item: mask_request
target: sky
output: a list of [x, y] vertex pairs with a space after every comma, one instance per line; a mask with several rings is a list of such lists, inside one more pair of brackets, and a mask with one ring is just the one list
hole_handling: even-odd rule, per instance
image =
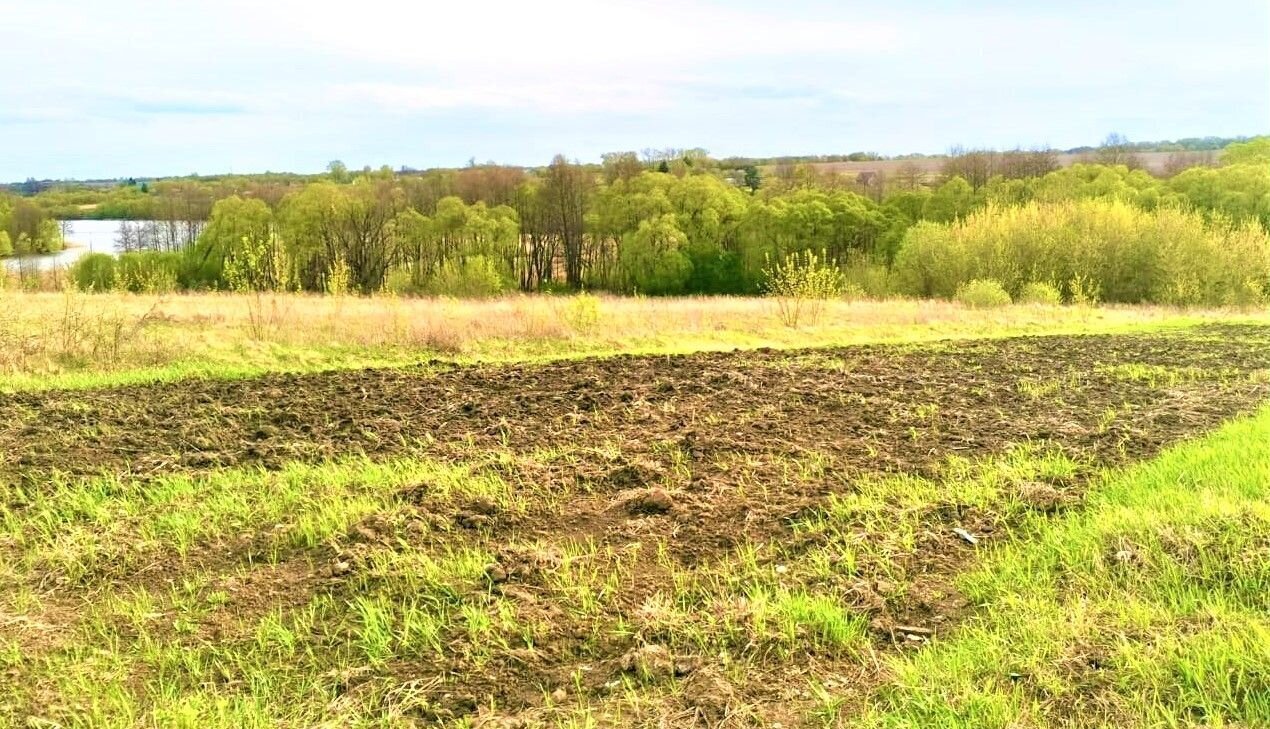
[[316, 172], [337, 158], [352, 168], [461, 166], [470, 160], [543, 165], [556, 153], [589, 162], [610, 151], [702, 147], [716, 157], [807, 154], [943, 152], [954, 146], [1002, 148], [1096, 144], [1113, 131], [1135, 140], [1270, 133], [1270, 3], [1266, 0], [1144, 0], [1039, 2], [915, 0], [887, 2], [651, 0], [495, 0], [459, 2], [348, 0], [0, 0], [4, 40], [0, 47], [0, 180], [135, 177], [275, 171]]

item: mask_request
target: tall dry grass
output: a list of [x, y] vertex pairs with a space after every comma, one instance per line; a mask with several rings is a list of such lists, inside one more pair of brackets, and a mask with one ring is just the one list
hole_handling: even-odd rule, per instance
[[356, 366], [359, 356], [374, 361], [438, 355], [497, 359], [623, 351], [675, 352], [762, 346], [787, 347], [1062, 331], [1096, 331], [1188, 320], [1230, 318], [1230, 310], [1186, 311], [1164, 307], [1071, 307], [1020, 305], [980, 311], [942, 300], [828, 300], [816, 326], [785, 327], [773, 299], [732, 297], [632, 298], [601, 296], [512, 296], [486, 300], [228, 293], [155, 295], [59, 293], [2, 291], [0, 305], [9, 315], [0, 319], [0, 375], [77, 372], [107, 372], [194, 362], [211, 368], [248, 363], [257, 369], [310, 368], [338, 359], [338, 366]]

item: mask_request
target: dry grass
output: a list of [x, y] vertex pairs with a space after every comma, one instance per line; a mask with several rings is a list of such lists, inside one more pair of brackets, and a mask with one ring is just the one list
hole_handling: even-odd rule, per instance
[[775, 304], [771, 299], [728, 297], [656, 298], [514, 296], [488, 300], [371, 298], [300, 295], [175, 294], [163, 295], [0, 292], [0, 305], [10, 315], [0, 322], [0, 386], [10, 390], [122, 381], [121, 372], [150, 379], [197, 375], [239, 374], [282, 369], [298, 370], [401, 363], [437, 356], [464, 359], [514, 359], [623, 352], [677, 352], [757, 347], [789, 347], [1059, 332], [1116, 331], [1234, 319], [1270, 321], [1266, 311], [1184, 310], [1162, 307], [1068, 307], [1021, 305], [986, 311], [940, 300], [829, 301], [816, 325], [794, 329], [781, 324]]

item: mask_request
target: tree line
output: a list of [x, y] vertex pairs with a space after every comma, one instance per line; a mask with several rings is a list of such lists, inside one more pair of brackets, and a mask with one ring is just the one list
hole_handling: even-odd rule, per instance
[[[540, 170], [489, 164], [419, 173], [379, 169], [354, 173], [336, 162], [320, 177], [224, 178], [212, 181], [178, 180], [118, 193], [120, 199], [146, 199], [154, 219], [168, 221], [155, 243], [138, 239], [132, 252], [114, 262], [88, 256], [75, 275], [84, 288], [274, 289], [468, 295], [488, 295], [509, 291], [596, 290], [657, 295], [706, 293], [745, 294], [761, 292], [768, 263], [809, 251], [856, 276], [859, 287], [874, 295], [902, 289], [896, 267], [905, 246], [930, 245], [930, 225], [957, 226], [1019, 208], [1089, 200], [1113, 202], [1150, 214], [1165, 210], [1187, 211], [1208, 226], [1270, 225], [1270, 139], [1260, 138], [1227, 146], [1219, 165], [1189, 168], [1167, 178], [1156, 177], [1116, 157], [1125, 151], [1110, 143], [1099, 149], [1104, 160], [1057, 169], [1044, 151], [1001, 153], [962, 150], [948, 158], [939, 174], [878, 182], [825, 172], [816, 166], [731, 168], [695, 149], [605, 155], [601, 165], [582, 165], [559, 156]], [[29, 199], [10, 199], [0, 209], [0, 223], [12, 218], [53, 220], [46, 209]]]

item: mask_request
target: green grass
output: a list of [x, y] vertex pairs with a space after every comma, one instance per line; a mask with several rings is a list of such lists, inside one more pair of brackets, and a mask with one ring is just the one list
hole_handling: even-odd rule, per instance
[[[443, 500], [482, 497], [513, 510], [511, 486], [479, 464], [452, 465], [425, 458], [406, 458], [380, 462], [355, 457], [317, 465], [291, 463], [280, 470], [230, 469], [202, 476], [174, 475], [142, 480], [114, 477], [0, 485], [0, 537], [15, 549], [0, 555], [0, 575], [14, 575], [35, 570], [53, 570], [74, 583], [129, 572], [152, 560], [183, 561], [195, 547], [229, 541], [244, 533], [254, 537], [249, 553], [266, 562], [277, 558], [280, 552], [317, 548], [346, 533], [352, 526], [372, 515], [387, 522], [403, 518], [399, 512], [406, 487], [418, 487], [431, 498]], [[550, 496], [543, 493], [540, 503], [550, 503]]]
[[878, 695], [862, 727], [1101, 727], [1270, 726], [1270, 408], [1252, 419], [1234, 423], [1210, 437], [1172, 449], [1153, 462], [1110, 476], [1087, 497], [1086, 508], [1055, 521], [1040, 520], [1017, 533], [1025, 535], [961, 578], [963, 589], [982, 608], [952, 639], [893, 663], [894, 679]]
[[[464, 672], [447, 678], [435, 667], [454, 664], [473, 674], [496, 670], [519, 652], [549, 649], [563, 625], [578, 637], [579, 667], [603, 655], [605, 644], [646, 642], [718, 662], [733, 686], [803, 684], [777, 706], [788, 706], [785, 726], [938, 727], [1105, 727], [1260, 726], [1270, 722], [1270, 415], [1270, 409], [1204, 439], [1172, 449], [1155, 461], [1104, 476], [1081, 504], [1054, 518], [1031, 512], [1019, 488], [1039, 482], [1065, 482], [1082, 467], [1054, 451], [1027, 445], [985, 459], [952, 459], [930, 479], [898, 474], [861, 478], [794, 523], [793, 539], [744, 543], [720, 560], [689, 566], [669, 556], [673, 543], [600, 544], [563, 535], [485, 543], [478, 532], [418, 534], [396, 523], [377, 544], [349, 545], [350, 528], [369, 515], [379, 524], [417, 515], [402, 499], [418, 487], [442, 504], [484, 497], [509, 510], [586, 496], [582, 493], [540, 493], [487, 467], [505, 455], [458, 465], [406, 458], [380, 463], [358, 458], [267, 472], [237, 469], [144, 482], [102, 478], [29, 491], [8, 487], [0, 544], [7, 545], [0, 615], [25, 615], [59, 625], [50, 645], [0, 640], [0, 674], [20, 679], [0, 701], [0, 723], [32, 713], [60, 726], [398, 726], [427, 717], [455, 728], [436, 697], [464, 690]], [[975, 509], [1009, 523], [1013, 540], [990, 548], [958, 581], [976, 606], [969, 618], [919, 650], [898, 654], [875, 646], [866, 614], [851, 606], [849, 586], [886, 579], [896, 584], [886, 600], [903, 603], [929, 514], [954, 506]], [[630, 674], [604, 692], [587, 692], [582, 674], [570, 679], [563, 702], [549, 697], [558, 684], [542, 683], [544, 726], [639, 725], [673, 720], [689, 681], [649, 672]], [[336, 593], [318, 584], [249, 610], [253, 580], [335, 549], [356, 563]], [[504, 548], [541, 559], [536, 599], [528, 604], [491, 588], [486, 570]], [[262, 563], [206, 566], [201, 558], [240, 533], [255, 535]], [[780, 489], [818, 483], [835, 475], [833, 459], [813, 454], [787, 464]], [[82, 584], [86, 604], [65, 607], [60, 619], [44, 601], [42, 580], [54, 576]], [[173, 580], [111, 582], [115, 576], [162, 563]], [[633, 611], [618, 599], [637, 580], [656, 580], [654, 588]], [[875, 692], [856, 678], [882, 666], [883, 683]], [[288, 550], [291, 560], [273, 566], [269, 556]]]

